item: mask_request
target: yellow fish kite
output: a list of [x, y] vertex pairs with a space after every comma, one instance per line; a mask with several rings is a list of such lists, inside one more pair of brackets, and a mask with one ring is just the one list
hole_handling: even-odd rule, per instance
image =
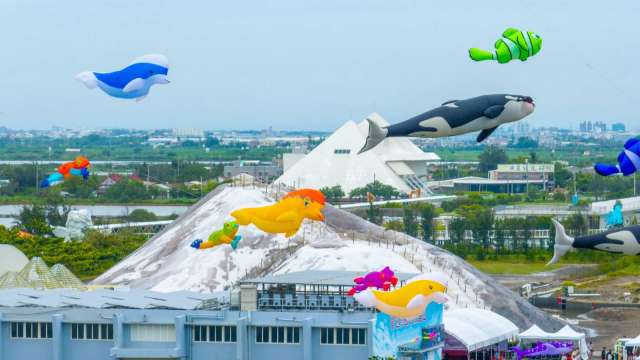
[[232, 212], [230, 215], [234, 217], [239, 225], [246, 225], [253, 224], [258, 228], [267, 233], [274, 234], [285, 234], [286, 237], [290, 237], [296, 234], [302, 223], [305, 218], [317, 221], [323, 221], [324, 217], [321, 211], [325, 204], [325, 197], [320, 191], [311, 189], [301, 189], [289, 193], [283, 197], [280, 201], [275, 204], [261, 207], [240, 209]]
[[366, 306], [375, 307], [380, 311], [393, 317], [409, 319], [417, 317], [424, 314], [429, 303], [433, 302], [442, 303], [446, 302], [447, 281], [445, 275], [432, 273], [428, 274], [419, 275], [411, 279], [401, 288], [391, 291], [381, 291], [370, 288], [354, 295], [354, 298], [360, 303]]

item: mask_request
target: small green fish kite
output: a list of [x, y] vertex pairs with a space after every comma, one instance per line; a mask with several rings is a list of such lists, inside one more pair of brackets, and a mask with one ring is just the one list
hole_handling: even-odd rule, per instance
[[517, 59], [525, 62], [529, 57], [538, 53], [541, 49], [542, 39], [538, 34], [531, 32], [526, 32], [513, 28], [509, 28], [502, 34], [502, 38], [495, 42], [495, 53], [477, 48], [473, 48], [469, 49], [469, 55], [472, 60], [477, 61], [496, 60], [500, 63], [506, 63], [512, 60]]

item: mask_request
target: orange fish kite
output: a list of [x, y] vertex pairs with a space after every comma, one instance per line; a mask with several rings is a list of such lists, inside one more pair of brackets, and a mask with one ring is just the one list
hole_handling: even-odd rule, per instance
[[290, 237], [296, 234], [305, 218], [317, 221], [324, 221], [322, 210], [325, 204], [325, 197], [320, 191], [311, 189], [301, 189], [289, 193], [283, 197], [280, 201], [275, 204], [261, 207], [240, 209], [231, 213], [239, 225], [244, 225], [253, 224], [258, 228], [265, 232], [272, 234], [285, 234], [286, 237]]

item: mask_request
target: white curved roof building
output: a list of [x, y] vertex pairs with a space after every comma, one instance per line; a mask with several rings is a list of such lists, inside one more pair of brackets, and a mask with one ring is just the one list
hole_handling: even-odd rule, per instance
[[4, 275], [7, 272], [19, 272], [29, 261], [27, 257], [18, 249], [12, 245], [4, 244], [0, 244], [0, 276]]
[[[355, 188], [362, 187], [376, 180], [407, 193], [419, 188], [424, 192], [428, 192], [424, 179], [426, 175], [426, 163], [430, 161], [437, 161], [441, 159], [434, 153], [425, 153], [408, 138], [400, 137], [386, 139], [376, 147], [362, 154], [357, 154], [365, 142], [368, 131], [368, 123], [366, 119], [357, 124], [353, 121], [349, 121], [339, 128], [323, 142], [308, 154], [292, 165], [286, 164], [287, 171], [273, 183], [298, 188], [319, 188], [330, 186], [340, 185], [347, 194]], [[366, 117], [383, 126], [390, 125], [379, 115], [374, 113]]]

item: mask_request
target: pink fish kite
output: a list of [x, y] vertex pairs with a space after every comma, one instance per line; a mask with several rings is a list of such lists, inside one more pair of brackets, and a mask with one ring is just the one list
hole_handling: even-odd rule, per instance
[[369, 288], [374, 288], [381, 290], [388, 291], [391, 286], [395, 286], [399, 279], [395, 276], [393, 271], [387, 266], [381, 270], [368, 273], [363, 277], [359, 277], [354, 279], [355, 286], [349, 290], [348, 295], [352, 296], [355, 294], [365, 290]]

